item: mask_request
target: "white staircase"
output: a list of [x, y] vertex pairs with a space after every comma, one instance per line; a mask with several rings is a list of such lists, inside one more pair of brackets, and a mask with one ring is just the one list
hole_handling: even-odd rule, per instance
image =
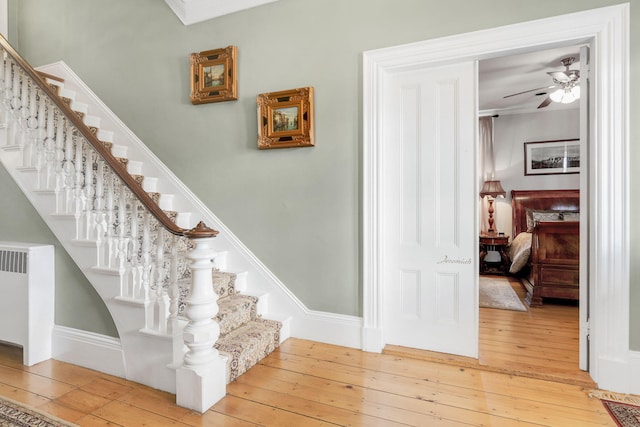
[[[255, 357], [237, 356], [246, 348], [267, 352], [273, 350], [273, 345], [239, 343], [232, 340], [235, 333], [243, 341], [241, 328], [249, 329], [255, 335], [258, 328], [274, 326], [278, 331], [263, 334], [263, 342], [272, 336], [281, 342], [290, 336], [290, 317], [269, 312], [268, 278], [247, 251], [217, 219], [80, 80], [63, 62], [41, 67], [39, 71], [61, 79], [48, 78], [47, 82], [70, 107], [106, 150], [115, 157], [164, 215], [175, 223], [175, 230], [166, 230], [134, 195], [126, 184], [105, 162], [100, 149], [96, 151], [74, 124], [55, 104], [22, 65], [11, 49], [5, 47], [4, 62], [0, 66], [0, 160], [106, 304], [118, 331], [124, 357], [123, 365], [128, 379], [177, 394], [178, 404], [203, 411], [224, 395], [224, 385], [256, 362]], [[199, 220], [223, 232], [217, 236], [210, 230], [199, 228]], [[228, 326], [231, 311], [239, 320], [237, 325]], [[173, 233], [179, 229], [192, 230], [186, 236]], [[210, 345], [217, 340], [222, 327], [222, 333], [215, 350]], [[218, 297], [223, 308], [218, 314]]]

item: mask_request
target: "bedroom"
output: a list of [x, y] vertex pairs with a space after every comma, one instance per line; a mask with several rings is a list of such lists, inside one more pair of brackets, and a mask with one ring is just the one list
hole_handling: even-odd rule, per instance
[[[496, 233], [504, 233], [511, 244], [515, 236], [512, 221], [511, 190], [563, 190], [580, 188], [580, 174], [551, 174], [525, 175], [525, 143], [575, 139], [580, 137], [580, 103], [561, 104], [554, 102], [543, 108], [536, 108], [548, 97], [539, 93], [550, 92], [544, 85], [553, 85], [552, 78], [546, 74], [553, 69], [562, 70], [561, 59], [572, 56], [577, 59], [570, 69], [579, 69], [579, 46], [484, 61], [480, 61], [480, 116], [493, 116], [493, 165], [496, 180], [500, 181], [506, 194], [505, 198], [497, 198], [493, 206]], [[516, 90], [506, 93], [503, 86], [511, 88], [522, 72], [536, 76], [537, 80], [524, 83], [521, 90], [528, 92], [504, 99], [503, 95], [520, 92]], [[486, 232], [488, 225], [488, 206], [486, 196], [480, 206], [480, 232]], [[526, 307], [539, 321], [544, 322], [545, 316], [553, 317], [552, 309]], [[486, 175], [491, 173], [491, 159], [482, 161], [478, 170], [484, 175], [479, 177], [480, 188]], [[509, 275], [524, 303], [527, 290], [517, 282], [521, 279], [513, 275]], [[569, 302], [563, 309], [573, 313], [575, 323], [578, 324], [578, 308], [575, 303]], [[578, 360], [579, 346], [573, 345], [574, 358]], [[548, 350], [539, 348], [540, 355], [546, 354]], [[482, 350], [482, 331], [480, 337]]]

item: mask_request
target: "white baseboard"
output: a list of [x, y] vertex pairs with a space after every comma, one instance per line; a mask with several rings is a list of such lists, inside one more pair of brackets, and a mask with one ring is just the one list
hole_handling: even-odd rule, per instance
[[122, 347], [119, 339], [99, 334], [56, 325], [53, 330], [52, 341], [52, 355], [53, 359], [84, 367], [122, 378], [126, 378], [126, 371]]
[[620, 393], [640, 395], [640, 352], [636, 351], [629, 351], [628, 356], [624, 359], [616, 359], [600, 358], [598, 361], [598, 374], [597, 383], [599, 389]]
[[362, 318], [353, 316], [306, 310], [303, 315], [295, 316], [291, 323], [291, 336], [293, 337], [342, 346], [360, 349], [362, 348]]

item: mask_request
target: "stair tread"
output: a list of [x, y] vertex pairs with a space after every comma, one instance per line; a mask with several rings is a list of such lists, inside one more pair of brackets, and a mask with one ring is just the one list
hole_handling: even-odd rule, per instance
[[233, 381], [273, 351], [279, 346], [281, 323], [277, 321], [259, 318], [252, 321], [243, 326], [238, 328], [223, 336], [221, 335], [215, 346], [221, 353], [226, 353], [229, 357], [228, 368], [229, 382]]
[[215, 318], [219, 325], [221, 335], [226, 335], [234, 329], [239, 327], [253, 320], [257, 317], [257, 308], [256, 304], [259, 298], [241, 294], [234, 294], [218, 300], [219, 311]]

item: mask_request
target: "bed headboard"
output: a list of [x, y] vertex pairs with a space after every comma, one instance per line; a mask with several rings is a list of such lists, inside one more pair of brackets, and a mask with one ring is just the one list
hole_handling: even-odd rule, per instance
[[579, 190], [511, 190], [512, 202], [512, 223], [513, 233], [512, 238], [516, 236], [521, 232], [527, 230], [526, 209], [547, 210], [556, 210], [579, 211], [580, 207], [580, 201]]

